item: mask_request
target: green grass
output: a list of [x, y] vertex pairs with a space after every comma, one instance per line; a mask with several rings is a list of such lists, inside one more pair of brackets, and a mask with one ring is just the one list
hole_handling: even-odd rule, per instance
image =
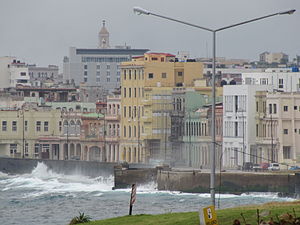
[[[292, 214], [294, 208], [298, 217], [300, 217], [300, 200], [295, 202], [267, 203], [267, 204], [255, 206], [246, 206], [242, 207], [217, 210], [217, 214], [218, 220], [220, 225], [232, 225], [234, 220], [235, 219], [239, 219], [243, 225], [244, 224], [241, 215], [242, 212], [248, 224], [257, 224], [257, 217], [256, 212], [258, 208], [262, 218], [268, 219], [272, 216], [275, 221], [276, 219], [276, 215], [281, 215], [288, 212]], [[197, 212], [190, 212], [186, 213], [175, 213], [155, 215], [141, 215], [127, 216], [114, 218], [86, 223], [83, 225], [195, 225], [199, 224], [199, 217]]]

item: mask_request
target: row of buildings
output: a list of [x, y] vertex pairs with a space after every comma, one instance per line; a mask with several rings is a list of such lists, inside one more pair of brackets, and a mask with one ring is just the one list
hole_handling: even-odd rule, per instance
[[[166, 163], [176, 167], [210, 168], [210, 164], [212, 111], [211, 107], [212, 65], [211, 59], [202, 58], [190, 59], [187, 53], [180, 52], [177, 56], [166, 53], [149, 53], [147, 49], [132, 49], [128, 46], [110, 47], [109, 36], [104, 20], [99, 35], [98, 49], [87, 49], [71, 47], [68, 57], [64, 57], [63, 74], [60, 75], [56, 66], [40, 67], [23, 63], [12, 57], [0, 57], [0, 157], [37, 158], [60, 160], [79, 160], [109, 162], [147, 163], [156, 164]], [[271, 68], [257, 67], [246, 60], [218, 58], [216, 80], [216, 143], [217, 167], [242, 168], [245, 163], [278, 162], [288, 165], [299, 164], [299, 145], [297, 137], [300, 133], [300, 75], [298, 67], [283, 67]], [[274, 58], [281, 58], [276, 65], [283, 64], [286, 54], [277, 55], [265, 52], [261, 56], [261, 62]]]

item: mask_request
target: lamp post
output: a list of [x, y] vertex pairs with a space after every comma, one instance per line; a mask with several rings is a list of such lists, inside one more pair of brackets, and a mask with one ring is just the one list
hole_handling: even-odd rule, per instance
[[215, 94], [216, 90], [215, 85], [215, 81], [216, 59], [216, 34], [217, 32], [231, 28], [260, 20], [279, 15], [288, 15], [292, 14], [296, 11], [295, 9], [284, 11], [279, 12], [267, 15], [238, 23], [223, 27], [216, 29], [212, 29], [200, 26], [190, 23], [175, 19], [169, 17], [154, 13], [140, 7], [133, 7], [133, 11], [138, 14], [149, 15], [155, 16], [160, 18], [176, 22], [197, 28], [208, 31], [212, 33], [213, 43], [212, 49], [213, 53], [213, 63], [212, 86], [212, 140], [211, 161], [210, 188], [211, 197], [212, 205], [215, 205], [215, 149], [216, 151], [215, 144], [215, 140], [216, 136], [215, 129], [215, 98], [216, 98]]

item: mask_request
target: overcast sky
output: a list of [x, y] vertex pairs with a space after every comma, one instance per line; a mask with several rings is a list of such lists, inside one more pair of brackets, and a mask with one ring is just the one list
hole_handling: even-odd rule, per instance
[[275, 52], [283, 52], [289, 54], [291, 60], [296, 54], [300, 55], [300, 0], [294, 0], [0, 0], [0, 56], [14, 56], [28, 63], [35, 63], [41, 66], [45, 66], [49, 64], [55, 64], [61, 66], [63, 57], [68, 54], [68, 50], [71, 45], [80, 48], [97, 48], [98, 34], [104, 18], [107, 22], [107, 28], [110, 33], [110, 46], [120, 45], [125, 43], [133, 48], [146, 48], [156, 52], [167, 52], [175, 54], [179, 51], [189, 51], [192, 57], [202, 57], [211, 56], [212, 33], [150, 16], [139, 16], [133, 13], [133, 6], [139, 6], [154, 12], [210, 28], [217, 28], [261, 16], [289, 9], [297, 9], [296, 13], [291, 16], [278, 16], [217, 33], [217, 56], [224, 56], [230, 58], [243, 58], [257, 61], [259, 53], [266, 51]]

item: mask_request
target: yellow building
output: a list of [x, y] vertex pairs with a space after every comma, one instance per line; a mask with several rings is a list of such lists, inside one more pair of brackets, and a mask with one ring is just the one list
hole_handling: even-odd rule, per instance
[[26, 109], [22, 110], [0, 110], [0, 155], [2, 156], [22, 158], [48, 158], [53, 159], [58, 158], [60, 141], [59, 139], [62, 125], [61, 122], [61, 114], [59, 110], [43, 109], [38, 110], [30, 109]]
[[170, 133], [170, 118], [169, 114], [173, 106], [172, 99], [172, 91], [174, 87], [193, 87], [196, 80], [203, 79], [203, 65], [199, 62], [176, 62], [174, 55], [161, 53], [147, 53], [143, 56], [134, 58], [131, 62], [123, 62], [121, 65], [122, 72], [121, 79], [121, 85], [122, 89], [121, 106], [122, 113], [121, 118], [121, 132], [120, 161], [135, 162], [148, 162], [152, 160], [161, 160], [167, 158], [168, 140], [167, 140]]

